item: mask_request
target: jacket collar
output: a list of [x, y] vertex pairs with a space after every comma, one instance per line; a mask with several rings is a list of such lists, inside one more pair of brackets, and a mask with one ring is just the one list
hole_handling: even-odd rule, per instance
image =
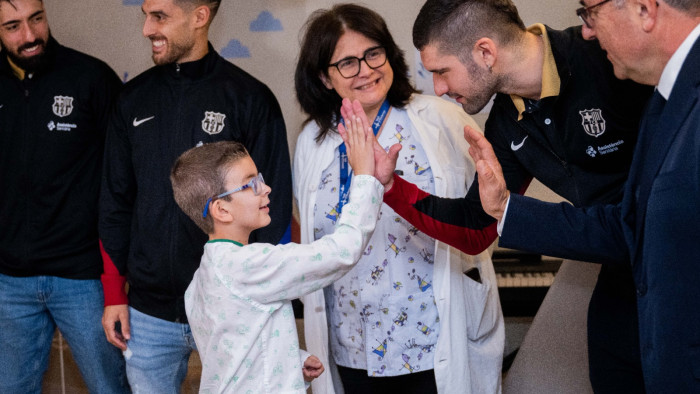
[[167, 75], [176, 78], [183, 78], [191, 80], [200, 79], [210, 74], [214, 67], [219, 57], [212, 45], [208, 42], [208, 51], [206, 55], [200, 59], [194, 61], [182, 63], [172, 63], [161, 66], [166, 70]]
[[700, 77], [697, 70], [697, 66], [700, 62], [700, 38], [694, 44], [691, 50], [683, 63], [673, 88], [658, 122], [660, 130], [653, 134], [651, 142], [647, 148], [651, 150], [643, 160], [649, 165], [644, 166], [646, 172], [641, 179], [651, 180], [656, 176], [665, 156], [675, 139], [677, 133], [699, 99], [697, 90], [700, 85]]
[[[558, 71], [557, 65], [549, 38], [549, 30], [542, 24], [538, 23], [527, 28], [528, 32], [542, 37], [544, 51], [543, 55], [542, 82], [540, 99], [548, 97], [555, 97], [559, 95], [561, 82]], [[522, 115], [526, 110], [526, 106], [522, 97], [512, 94], [510, 96], [518, 112], [518, 120], [522, 119]]]
[[661, 75], [657, 88], [660, 94], [668, 101], [672, 90], [675, 83], [688, 55], [700, 37], [700, 23], [695, 28], [686, 38], [674, 53], [665, 66]]
[[[47, 58], [45, 62], [36, 70], [33, 70], [33, 74], [38, 74], [40, 75], [53, 68], [56, 60], [56, 55], [61, 45], [50, 35], [45, 49]], [[13, 77], [16, 77], [12, 67], [9, 62], [6, 50], [2, 49], [0, 52], [0, 74]]]
[[[694, 44], [684, 61], [667, 102], [656, 123], [644, 126], [640, 132], [640, 142], [644, 133], [653, 133], [648, 138], [648, 143], [642, 145], [638, 144], [634, 157], [635, 161], [632, 166], [634, 173], [630, 173], [630, 178], [638, 180], [638, 196], [637, 201], [648, 201], [651, 189], [658, 173], [665, 160], [672, 145], [684, 142], [676, 140], [676, 136], [687, 118], [696, 106], [699, 99], [697, 90], [700, 85], [700, 77], [697, 70], [697, 66], [700, 62], [700, 38]], [[640, 235], [643, 230], [642, 224], [645, 220], [647, 204], [640, 204], [635, 207], [637, 240], [644, 239]], [[641, 243], [637, 243], [633, 262], [640, 251]], [[648, 121], [645, 114], [644, 124]]]
[[581, 27], [570, 28], [563, 31], [553, 29], [545, 25], [547, 35], [549, 39], [552, 54], [554, 58], [560, 81], [559, 92], [563, 91], [568, 82], [571, 77], [571, 70], [569, 64], [569, 60], [571, 57], [571, 51], [581, 51], [580, 47], [571, 44], [576, 40], [583, 41]]
[[[582, 40], [581, 31], [580, 27], [566, 29], [562, 31], [553, 29], [546, 25], [539, 25], [544, 27], [543, 37], [546, 36], [549, 42], [549, 49], [555, 64], [551, 65], [553, 70], [557, 73], [559, 83], [556, 96], [550, 94], [555, 90], [548, 90], [549, 94], [541, 99], [552, 100], [556, 100], [565, 88], [571, 78], [571, 70], [569, 65], [570, 51], [580, 49], [571, 43], [578, 39]], [[502, 105], [510, 115], [516, 120], [520, 120], [520, 112], [511, 95], [500, 93], [496, 95], [494, 105]], [[530, 28], [539, 27], [535, 25]]]

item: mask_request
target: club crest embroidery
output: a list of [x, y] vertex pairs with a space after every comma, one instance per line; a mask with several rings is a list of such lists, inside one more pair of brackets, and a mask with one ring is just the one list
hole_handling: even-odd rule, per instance
[[202, 127], [203, 131], [211, 135], [218, 134], [222, 131], [225, 125], [225, 121], [226, 115], [224, 114], [210, 111], [206, 111], [204, 119], [202, 121]]
[[593, 109], [580, 111], [579, 112], [582, 118], [582, 124], [584, 129], [587, 134], [596, 137], [598, 137], [605, 133], [606, 127], [606, 122], [602, 115], [602, 111], [599, 109]]
[[65, 117], [71, 114], [73, 109], [73, 98], [66, 96], [54, 96], [54, 102], [52, 107], [54, 115], [61, 117]]

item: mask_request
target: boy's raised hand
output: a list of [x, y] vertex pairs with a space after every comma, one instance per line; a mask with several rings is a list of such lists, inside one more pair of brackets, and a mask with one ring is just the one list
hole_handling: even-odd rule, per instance
[[[346, 146], [349, 163], [356, 175], [374, 175], [375, 165], [374, 150], [374, 146], [376, 139], [371, 128], [367, 122], [366, 116], [361, 116], [355, 113], [347, 114], [343, 117], [345, 124], [341, 123], [338, 124], [338, 130]], [[343, 102], [348, 101], [348, 99], [344, 99]]]

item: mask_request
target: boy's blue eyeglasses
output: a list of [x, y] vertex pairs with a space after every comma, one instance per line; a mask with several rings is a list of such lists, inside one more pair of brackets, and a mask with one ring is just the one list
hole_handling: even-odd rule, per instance
[[264, 179], [261, 173], [257, 173], [259, 174], [253, 178], [246, 184], [240, 187], [209, 198], [206, 203], [203, 212], [203, 218], [207, 217], [209, 205], [214, 201], [229, 195], [246, 189], [251, 188], [256, 196], [261, 194], [263, 190], [265, 183]]

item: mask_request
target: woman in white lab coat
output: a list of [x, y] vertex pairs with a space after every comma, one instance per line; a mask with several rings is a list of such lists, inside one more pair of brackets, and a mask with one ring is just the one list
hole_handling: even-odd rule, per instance
[[[499, 393], [504, 340], [504, 330], [494, 271], [488, 251], [476, 256], [468, 256], [420, 232], [384, 204], [375, 233], [358, 265], [339, 281], [304, 298], [305, 336], [308, 350], [324, 361], [328, 372], [312, 384], [314, 394], [340, 392]], [[294, 193], [299, 209], [302, 243], [310, 242], [333, 230], [353, 174], [344, 161], [342, 140], [337, 132], [342, 98], [358, 100], [372, 124], [380, 144], [386, 148], [397, 143], [402, 143], [396, 171], [427, 193], [448, 197], [463, 197], [475, 173], [462, 133], [465, 124], [477, 128], [473, 120], [457, 106], [439, 98], [417, 94], [409, 80], [403, 53], [396, 45], [380, 15], [364, 7], [345, 3], [314, 13], [307, 23], [295, 76], [297, 98], [309, 118], [297, 141], [293, 167]], [[478, 281], [462, 274], [474, 268], [479, 272]]]

